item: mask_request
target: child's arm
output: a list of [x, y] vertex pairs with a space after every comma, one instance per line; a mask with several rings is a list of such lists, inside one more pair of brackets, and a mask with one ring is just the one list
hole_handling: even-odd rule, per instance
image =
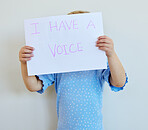
[[125, 71], [118, 57], [114, 51], [114, 54], [110, 57], [108, 57], [108, 61], [110, 69], [111, 75], [110, 79], [110, 83], [114, 86], [118, 87], [122, 87], [125, 83], [126, 80]]
[[112, 39], [104, 35], [105, 36], [101, 36], [99, 37], [97, 43], [96, 41], [97, 45], [96, 46], [100, 48], [98, 49], [105, 51], [106, 53], [107, 59], [108, 57], [108, 62], [110, 69], [111, 75], [110, 79], [110, 83], [114, 86], [118, 87], [122, 87], [125, 83], [126, 79], [125, 71], [118, 57], [115, 52], [114, 47], [114, 45]]
[[29, 59], [30, 61], [32, 56], [33, 58], [33, 54], [32, 53], [34, 49], [32, 49], [34, 48], [29, 46], [25, 46], [21, 48], [19, 54], [19, 59], [21, 63], [21, 69], [22, 75], [24, 82], [25, 85], [28, 90], [32, 92], [40, 90], [42, 87], [42, 83], [40, 80], [36, 80], [38, 79], [34, 76], [28, 76], [27, 69], [27, 63], [26, 63]]

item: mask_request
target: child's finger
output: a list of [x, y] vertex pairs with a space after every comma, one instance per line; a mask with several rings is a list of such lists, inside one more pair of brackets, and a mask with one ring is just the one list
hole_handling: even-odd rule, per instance
[[111, 42], [107, 39], [101, 39], [96, 42], [97, 44], [102, 43], [109, 43]]
[[22, 54], [22, 58], [29, 58], [35, 56], [32, 54]]
[[98, 40], [105, 39], [111, 42], [112, 42], [112, 39], [105, 35], [106, 36], [102, 36], [98, 37]]
[[34, 47], [29, 46], [25, 46], [26, 49], [34, 50]]
[[25, 54], [29, 54], [33, 52], [32, 50], [27, 49], [23, 49], [22, 53]]
[[101, 44], [96, 44], [96, 47], [108, 47], [109, 49], [110, 45], [108, 44], [101, 43], [103, 44], [99, 43]]
[[31, 58], [20, 58], [20, 61], [23, 62], [31, 60]]
[[99, 36], [98, 39], [102, 39], [109, 38], [105, 35], [101, 36]]

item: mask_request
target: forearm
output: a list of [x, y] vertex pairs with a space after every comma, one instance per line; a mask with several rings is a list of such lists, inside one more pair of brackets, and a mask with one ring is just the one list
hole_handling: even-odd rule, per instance
[[107, 58], [108, 56], [108, 61], [110, 69], [111, 75], [109, 81], [110, 79], [110, 82], [113, 86], [120, 87], [124, 86], [126, 79], [126, 77], [124, 69], [118, 57], [115, 52], [114, 47], [114, 45], [113, 40], [105, 35], [103, 36], [98, 37], [98, 40], [96, 42], [96, 47], [99, 47], [99, 50], [101, 50], [105, 51]]
[[25, 85], [28, 90], [34, 92], [32, 91], [37, 91], [41, 89], [42, 85], [41, 86], [41, 81], [38, 81], [36, 77], [34, 76], [28, 76], [27, 69], [27, 64], [25, 63], [26, 64], [22, 63], [21, 63], [21, 69], [22, 75], [24, 82]]
[[114, 86], [118, 87], [122, 87], [125, 83], [126, 80], [125, 71], [118, 57], [115, 52], [115, 50], [112, 55], [109, 57], [108, 56], [108, 61], [110, 69], [111, 75], [110, 79], [110, 83]]

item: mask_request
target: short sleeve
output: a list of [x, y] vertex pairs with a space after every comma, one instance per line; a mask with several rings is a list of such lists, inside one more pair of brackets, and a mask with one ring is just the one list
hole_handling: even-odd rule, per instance
[[40, 80], [41, 80], [41, 81], [43, 85], [42, 89], [35, 92], [41, 93], [40, 94], [44, 93], [44, 92], [48, 87], [49, 86], [53, 84], [55, 80], [55, 75], [53, 74], [47, 74], [43, 75], [35, 75], [35, 77]]
[[127, 73], [125, 73], [126, 79], [126, 80], [123, 86], [122, 87], [118, 87], [111, 85], [110, 80], [109, 80], [111, 75], [109, 65], [107, 62], [107, 69], [104, 69], [102, 72], [102, 79], [106, 81], [109, 85], [112, 91], [116, 92], [124, 89], [125, 86], [128, 82], [128, 78]]

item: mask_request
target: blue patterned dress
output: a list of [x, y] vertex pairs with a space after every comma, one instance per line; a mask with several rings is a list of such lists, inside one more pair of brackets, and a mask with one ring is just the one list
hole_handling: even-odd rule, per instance
[[107, 81], [112, 91], [116, 92], [122, 90], [127, 82], [128, 82], [128, 78], [126, 74], [126, 81], [123, 87], [117, 87], [113, 86], [109, 83], [110, 69], [108, 65], [107, 69], [94, 70], [80, 71], [61, 73], [52, 74], [38, 75], [34, 75], [42, 81], [43, 85], [42, 89], [38, 91], [37, 92], [41, 94], [51, 85], [55, 82], [55, 88], [57, 96], [57, 111], [58, 121], [57, 130], [103, 130], [102, 115], [102, 98], [104, 82]]

